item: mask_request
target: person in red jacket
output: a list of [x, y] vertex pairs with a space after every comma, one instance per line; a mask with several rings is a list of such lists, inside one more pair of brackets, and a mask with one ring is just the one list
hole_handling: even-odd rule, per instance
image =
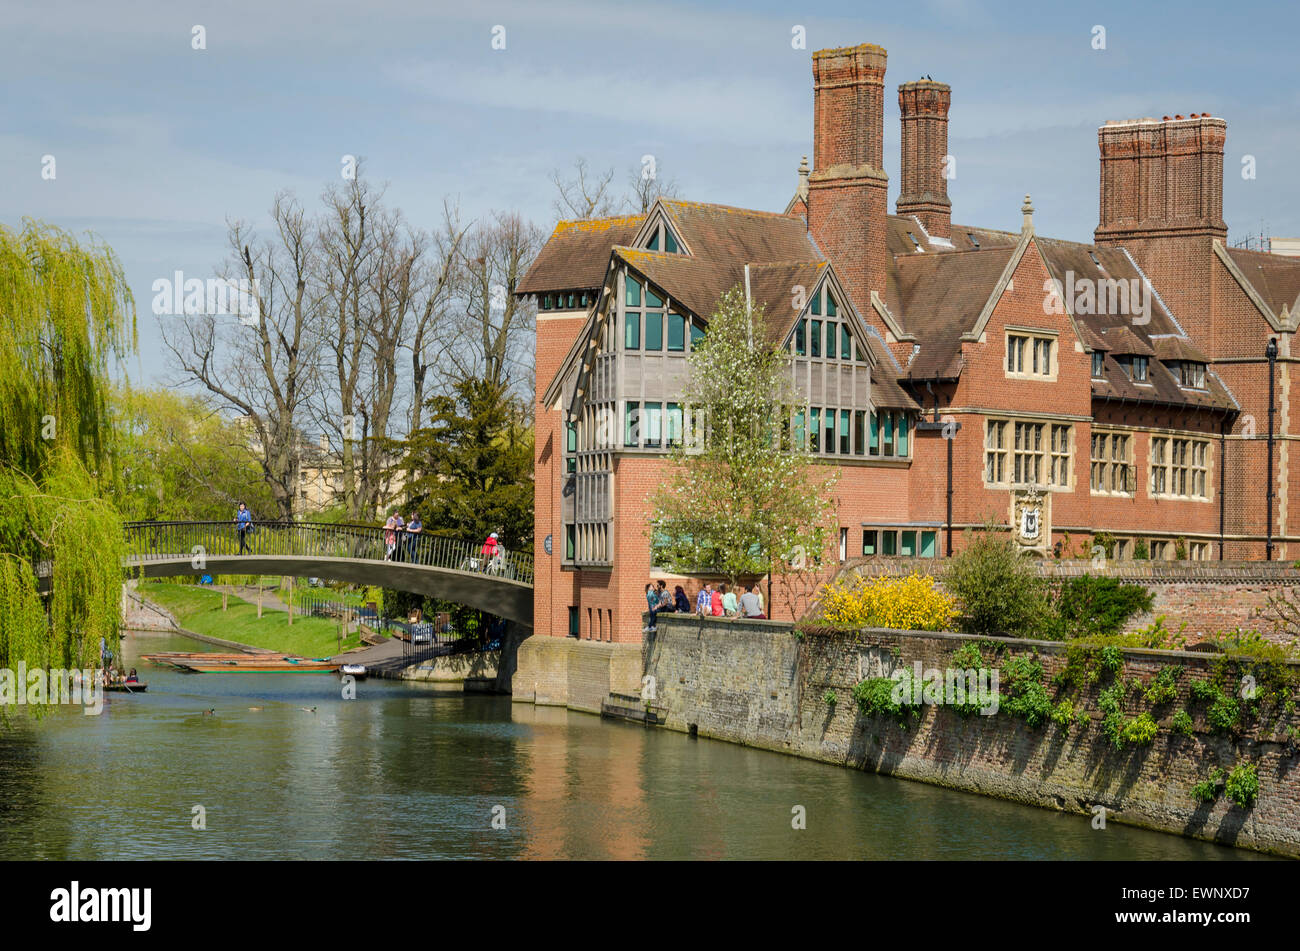
[[715, 617], [719, 617], [723, 615], [723, 609], [722, 594], [718, 588], [714, 588], [711, 593], [711, 614]]

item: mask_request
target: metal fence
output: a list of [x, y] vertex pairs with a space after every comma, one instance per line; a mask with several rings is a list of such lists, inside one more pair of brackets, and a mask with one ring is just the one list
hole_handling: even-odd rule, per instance
[[259, 521], [242, 533], [234, 522], [156, 522], [127, 523], [126, 538], [130, 555], [141, 561], [212, 556], [272, 556], [325, 557], [388, 561], [486, 574], [530, 585], [533, 581], [533, 560], [530, 554], [500, 550], [490, 559], [481, 555], [481, 543], [422, 533], [389, 530], [381, 526], [279, 521]]

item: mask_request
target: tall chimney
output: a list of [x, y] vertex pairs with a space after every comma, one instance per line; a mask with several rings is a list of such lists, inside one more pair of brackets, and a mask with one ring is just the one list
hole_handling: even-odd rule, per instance
[[1214, 240], [1226, 241], [1227, 227], [1222, 216], [1226, 121], [1207, 114], [1108, 122], [1099, 129], [1100, 169], [1099, 224], [1095, 232], [1096, 245], [1122, 245], [1141, 268], [1184, 329], [1214, 357], [1218, 356], [1216, 326], [1218, 310], [1213, 303], [1209, 279], [1194, 277], [1205, 274]]
[[882, 47], [866, 44], [855, 47], [823, 50], [813, 53], [814, 99], [814, 168], [809, 178], [809, 229], [846, 285], [859, 312], [867, 312], [871, 291], [885, 292], [887, 260], [886, 239], [888, 178], [883, 169], [883, 92], [887, 53]]
[[1224, 147], [1226, 136], [1226, 121], [1205, 114], [1159, 120], [1147, 119], [1107, 122], [1098, 132], [1100, 155], [1100, 214], [1095, 236], [1096, 244], [1114, 245], [1140, 239], [1177, 237], [1226, 238], [1227, 228], [1222, 216]]
[[933, 236], [951, 238], [951, 203], [946, 192], [945, 159], [948, 153], [948, 117], [951, 95], [950, 86], [925, 79], [898, 86], [901, 123], [900, 193], [896, 203], [898, 215], [916, 215], [927, 232]]

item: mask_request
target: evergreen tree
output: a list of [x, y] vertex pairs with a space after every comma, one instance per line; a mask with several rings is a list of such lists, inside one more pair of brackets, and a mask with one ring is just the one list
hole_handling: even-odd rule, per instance
[[412, 509], [420, 512], [427, 532], [478, 541], [495, 531], [507, 550], [531, 551], [533, 543], [533, 435], [523, 403], [509, 392], [507, 384], [468, 378], [456, 383], [451, 394], [428, 399], [429, 424], [410, 436], [405, 445], [405, 458], [397, 465], [416, 474], [405, 490]]

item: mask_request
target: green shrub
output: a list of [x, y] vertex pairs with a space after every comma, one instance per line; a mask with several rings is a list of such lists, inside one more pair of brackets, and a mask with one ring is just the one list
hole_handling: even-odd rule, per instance
[[1150, 557], [1149, 548], [1145, 540], [1140, 539], [1135, 542], [1133, 556], [1135, 560], [1149, 560]]
[[1121, 732], [1121, 737], [1124, 742], [1130, 745], [1149, 745], [1154, 739], [1158, 732], [1158, 725], [1150, 714], [1144, 711], [1126, 722]]
[[967, 534], [967, 546], [953, 558], [944, 578], [947, 589], [956, 596], [962, 612], [961, 627], [967, 633], [1015, 636], [1033, 636], [1040, 631], [1049, 612], [1045, 586], [1033, 563], [1022, 555], [1010, 539], [991, 530], [976, 534]]
[[1179, 665], [1162, 668], [1148, 686], [1144, 696], [1145, 700], [1154, 706], [1158, 706], [1171, 702], [1177, 698], [1176, 682], [1183, 673], [1183, 668]]
[[[920, 703], [912, 703], [912, 672], [904, 668], [898, 681], [891, 677], [868, 678], [854, 686], [853, 695], [860, 713], [865, 716], [885, 715], [895, 717], [905, 726], [908, 716], [920, 717]], [[901, 683], [901, 703], [894, 699], [895, 688]]]
[[1225, 786], [1225, 794], [1230, 801], [1243, 808], [1247, 808], [1252, 805], [1258, 796], [1259, 784], [1256, 766], [1250, 763], [1239, 763], [1227, 776]]
[[1052, 722], [1062, 729], [1068, 731], [1072, 725], [1078, 721], [1078, 717], [1082, 714], [1086, 721], [1086, 713], [1081, 709], [1076, 709], [1071, 699], [1066, 698], [1059, 701], [1051, 710], [1049, 717]]
[[1099, 667], [1102, 672], [1112, 676], [1120, 672], [1123, 666], [1123, 655], [1121, 647], [1108, 645], [1101, 649], [1099, 657]]
[[985, 664], [982, 654], [977, 644], [973, 643], [967, 643], [953, 652], [950, 661], [952, 667], [956, 668], [977, 670], [983, 668]]
[[1119, 633], [1130, 617], [1150, 610], [1153, 603], [1153, 595], [1140, 585], [1123, 583], [1111, 577], [1086, 575], [1062, 580], [1053, 590], [1050, 599], [1050, 616], [1045, 624], [1043, 633], [1057, 640], [1096, 635], [1111, 635]]
[[1174, 714], [1171, 724], [1171, 730], [1175, 733], [1189, 736], [1193, 735], [1194, 729], [1194, 721], [1188, 712], [1184, 709], [1181, 709]]
[[1191, 683], [1189, 692], [1192, 699], [1199, 701], [1212, 701], [1222, 694], [1222, 690], [1216, 684], [1211, 681], [1205, 680], [1196, 680]]
[[1224, 775], [1222, 770], [1216, 767], [1211, 770], [1208, 778], [1193, 785], [1191, 789], [1191, 797], [1197, 801], [1207, 803], [1214, 801], [1217, 795], [1217, 787], [1223, 781]]
[[1101, 725], [1103, 734], [1110, 740], [1115, 749], [1123, 751], [1126, 741], [1124, 733], [1126, 722], [1122, 707], [1128, 688], [1127, 682], [1119, 681], [1099, 693], [1099, 707], [1104, 716]]
[[1239, 725], [1241, 713], [1240, 706], [1236, 699], [1220, 691], [1217, 699], [1211, 704], [1206, 714], [1206, 721], [1213, 731], [1221, 733], [1234, 732]]
[[1024, 719], [1029, 727], [1037, 729], [1052, 716], [1053, 705], [1045, 687], [1041, 682], [1043, 672], [1041, 664], [1032, 657], [1017, 656], [1007, 660], [1001, 669], [1000, 681], [1008, 689], [1001, 701], [1000, 708], [1010, 714]]
[[823, 695], [822, 700], [827, 706], [834, 707], [838, 704], [838, 695], [834, 690], [828, 689]]

